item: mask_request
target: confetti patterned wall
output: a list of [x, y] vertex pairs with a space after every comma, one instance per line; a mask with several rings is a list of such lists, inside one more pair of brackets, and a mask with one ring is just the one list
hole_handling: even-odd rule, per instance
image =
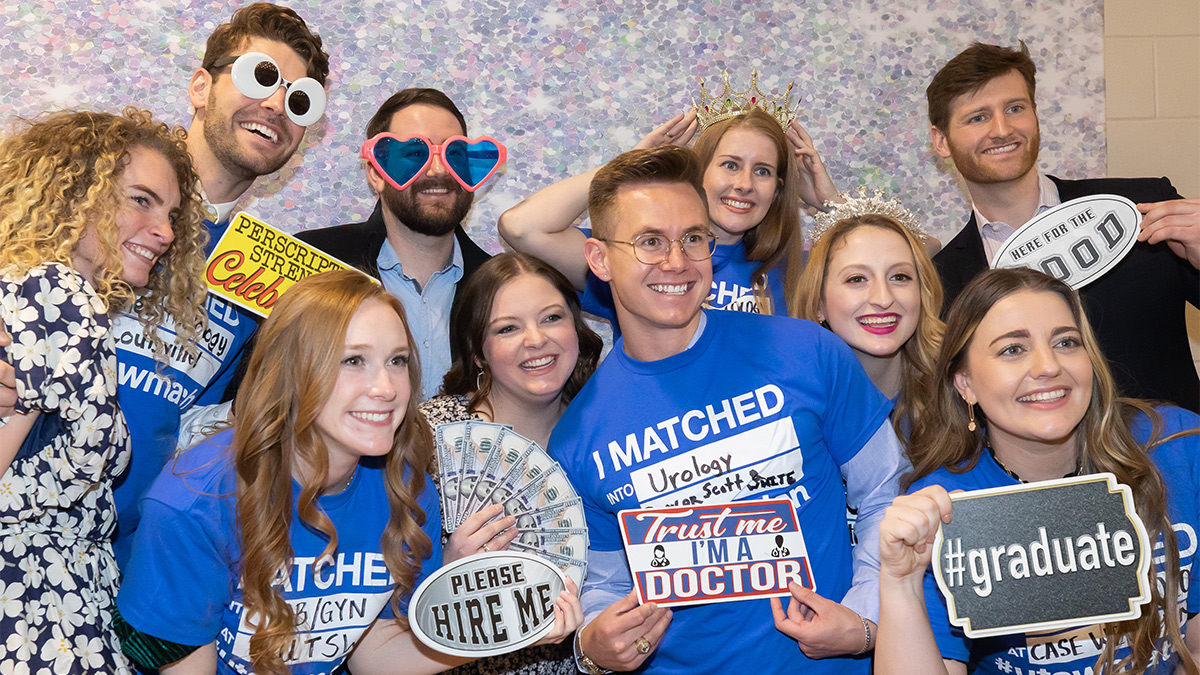
[[[796, 1], [667, 0], [651, 2], [576, 0], [404, 0], [397, 2], [307, 0], [290, 3], [325, 40], [332, 62], [327, 119], [310, 130], [299, 152], [278, 176], [258, 182], [242, 203], [247, 210], [288, 231], [363, 220], [373, 204], [356, 156], [367, 120], [388, 94], [411, 85], [444, 89], [466, 113], [472, 135], [489, 133], [509, 144], [508, 166], [478, 195], [468, 228], [486, 249], [500, 250], [493, 223], [503, 210], [555, 180], [592, 167], [631, 147], [645, 132], [683, 109], [696, 94], [698, 77], [715, 80], [727, 69], [737, 84], [758, 68], [764, 90], [780, 90], [794, 79], [802, 117], [840, 188], [864, 184], [902, 196], [944, 242], [963, 224], [967, 204], [952, 169], [936, 164], [928, 140], [923, 90], [938, 67], [974, 40], [1011, 44], [1024, 38], [1040, 68], [1038, 98], [1042, 124], [1042, 167], [1068, 177], [1102, 176], [1105, 164], [1102, 52], [1102, 0], [882, 0]], [[5, 1], [0, 18], [0, 119], [34, 115], [43, 109], [81, 106], [114, 111], [130, 103], [151, 109], [158, 117], [185, 125], [191, 120], [184, 89], [209, 33], [242, 3], [219, 1], [101, 0]]]

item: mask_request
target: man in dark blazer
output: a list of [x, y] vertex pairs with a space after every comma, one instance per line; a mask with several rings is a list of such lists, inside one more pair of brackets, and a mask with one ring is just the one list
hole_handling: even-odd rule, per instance
[[[953, 59], [936, 74], [927, 91], [933, 148], [941, 157], [951, 159], [969, 187], [973, 210], [965, 227], [934, 258], [946, 292], [946, 308], [1022, 224], [1062, 202], [1094, 194], [1116, 194], [1141, 204], [1144, 213], [1157, 202], [1182, 199], [1167, 178], [1065, 180], [1042, 174], [1035, 169], [1040, 139], [1034, 94], [1036, 69], [1024, 44], [1014, 50], [976, 43]], [[1101, 278], [1080, 289], [1084, 305], [1123, 395], [1166, 400], [1195, 411], [1200, 409], [1200, 384], [1190, 350], [1185, 322], [1185, 302], [1200, 307], [1200, 275], [1187, 259], [1173, 252], [1167, 243], [1138, 242], [1124, 260]]]
[[[426, 169], [400, 190], [370, 164], [365, 167], [368, 184], [379, 199], [368, 221], [300, 232], [295, 236], [381, 280], [385, 288], [403, 303], [422, 363], [422, 400], [434, 396], [451, 364], [449, 337], [450, 310], [458, 289], [489, 256], [466, 235], [461, 224], [470, 208], [473, 196], [449, 175], [441, 157], [434, 155]], [[367, 126], [367, 139], [387, 131], [401, 138], [418, 135], [439, 146], [450, 136], [466, 135], [466, 122], [456, 105], [440, 90], [421, 88], [401, 90], [384, 102]]]

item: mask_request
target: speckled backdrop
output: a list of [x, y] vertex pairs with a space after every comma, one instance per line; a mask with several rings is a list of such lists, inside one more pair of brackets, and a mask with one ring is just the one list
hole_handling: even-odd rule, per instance
[[[299, 152], [278, 176], [258, 182], [243, 200], [244, 208], [286, 231], [363, 220], [373, 205], [357, 157], [367, 119], [388, 95], [410, 85], [442, 88], [464, 109], [472, 135], [490, 133], [509, 145], [508, 165], [477, 197], [469, 230], [488, 250], [500, 250], [494, 224], [501, 211], [555, 180], [592, 167], [633, 145], [641, 135], [685, 107], [697, 92], [697, 78], [717, 79], [725, 68], [739, 84], [757, 67], [765, 90], [779, 90], [792, 80], [802, 100], [802, 118], [841, 189], [862, 183], [898, 194], [925, 218], [932, 232], [946, 241], [964, 222], [966, 203], [952, 171], [935, 163], [928, 139], [923, 91], [936, 68], [974, 40], [1013, 44], [1023, 37], [1039, 66], [1038, 100], [1042, 125], [1041, 166], [1068, 177], [1102, 176], [1105, 164], [1102, 50], [1102, 0], [854, 0], [602, 2], [578, 0], [522, 0], [353, 2], [307, 0], [290, 3], [324, 39], [332, 58], [328, 111], [324, 122], [311, 128]], [[32, 115], [46, 108], [81, 106], [114, 111], [132, 102], [185, 127], [191, 118], [184, 91], [190, 74], [200, 61], [207, 35], [242, 3], [139, 0], [4, 1], [0, 16], [0, 120]]]

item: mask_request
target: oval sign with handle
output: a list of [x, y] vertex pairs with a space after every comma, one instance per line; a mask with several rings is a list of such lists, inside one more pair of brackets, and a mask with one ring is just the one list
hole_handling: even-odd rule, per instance
[[989, 264], [993, 268], [1026, 267], [1042, 271], [1063, 281], [1076, 290], [1099, 278], [1118, 264], [1136, 243], [1142, 216], [1132, 201], [1116, 195], [1093, 195], [1069, 201], [1047, 211], [1026, 223], [1007, 240]]
[[552, 629], [554, 621], [554, 605], [559, 593], [566, 588], [563, 573], [551, 563], [531, 554], [509, 551], [498, 551], [469, 556], [445, 566], [433, 573], [416, 590], [410, 599], [408, 616], [411, 630], [419, 640], [434, 650], [455, 656], [476, 657], [491, 656], [511, 652], [538, 641]]

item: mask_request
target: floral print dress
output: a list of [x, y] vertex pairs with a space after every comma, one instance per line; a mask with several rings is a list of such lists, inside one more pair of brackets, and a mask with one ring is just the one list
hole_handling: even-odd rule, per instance
[[0, 353], [17, 371], [17, 412], [40, 411], [38, 424], [0, 479], [0, 673], [7, 675], [62, 675], [66, 673], [130, 673], [112, 626], [112, 613], [119, 577], [111, 546], [116, 517], [112, 494], [113, 480], [125, 470], [130, 454], [127, 428], [117, 405], [115, 354], [107, 314], [89, 283], [69, 267], [49, 262], [18, 276], [11, 269], [0, 272], [0, 321], [12, 336], [12, 345]]

